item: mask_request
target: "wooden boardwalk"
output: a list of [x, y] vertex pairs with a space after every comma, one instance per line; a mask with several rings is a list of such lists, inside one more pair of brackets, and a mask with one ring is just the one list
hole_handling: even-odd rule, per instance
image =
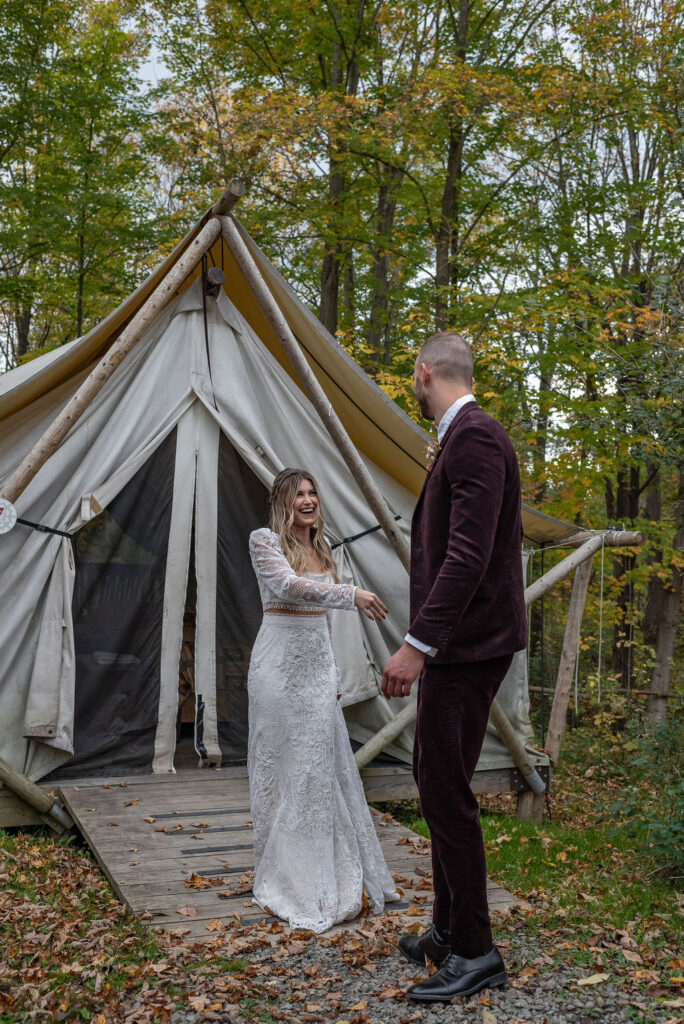
[[[219, 771], [184, 769], [173, 775], [84, 780], [58, 784], [62, 798], [119, 898], [137, 915], [145, 914], [152, 927], [171, 929], [182, 927], [198, 938], [210, 938], [209, 921], [239, 919], [245, 922], [270, 919], [252, 901], [248, 878], [242, 877], [254, 867], [248, 785], [245, 768], [224, 768]], [[388, 910], [407, 910], [411, 901], [419, 906], [426, 897], [426, 914], [431, 902], [431, 890], [424, 876], [430, 872], [429, 842], [388, 817], [372, 812], [387, 864], [404, 894], [402, 903], [389, 905]], [[487, 890], [491, 909], [496, 911], [526, 904], [490, 881]]]

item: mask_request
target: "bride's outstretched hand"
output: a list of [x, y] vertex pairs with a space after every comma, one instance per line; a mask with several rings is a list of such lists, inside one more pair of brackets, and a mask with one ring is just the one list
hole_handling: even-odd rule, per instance
[[354, 601], [355, 605], [367, 617], [372, 620], [384, 620], [388, 609], [376, 594], [357, 587], [355, 592]]

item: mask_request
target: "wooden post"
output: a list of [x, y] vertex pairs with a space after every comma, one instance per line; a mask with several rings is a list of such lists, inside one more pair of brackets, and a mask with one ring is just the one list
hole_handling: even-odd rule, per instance
[[[530, 759], [529, 755], [515, 733], [512, 726], [496, 697], [490, 711], [490, 719], [502, 741], [509, 751], [516, 766], [532, 791], [543, 793], [545, 786]], [[359, 770], [366, 766], [402, 732], [404, 728], [415, 721], [417, 714], [417, 698], [409, 697], [408, 702], [396, 716], [356, 751], [355, 758]]]
[[579, 565], [594, 554], [602, 545], [602, 534], [591, 535], [576, 551], [569, 555], [525, 589], [525, 603], [528, 607], [539, 597], [550, 589]]
[[603, 542], [605, 547], [626, 547], [639, 546], [643, 544], [645, 536], [642, 532], [609, 530], [603, 531], [599, 534], [595, 531], [583, 531], [573, 535], [564, 542], [562, 546], [573, 547], [579, 547], [592, 537], [599, 535], [603, 537]]
[[[525, 591], [525, 603], [528, 607], [533, 601], [552, 587], [585, 560], [592, 557], [594, 552], [601, 546], [602, 538], [601, 534], [592, 534], [584, 542], [580, 548], [568, 556], [528, 587]], [[417, 710], [415, 698], [409, 698], [409, 702], [395, 718], [381, 729], [356, 752], [355, 756], [358, 767], [364, 767], [400, 734], [406, 726], [415, 721]], [[495, 700], [492, 706], [491, 719], [500, 737], [508, 748], [514, 762], [524, 776], [529, 776], [531, 769], [528, 756], [516, 736], [498, 701]]]
[[317, 412], [393, 548], [408, 572], [410, 568], [410, 554], [407, 542], [397, 527], [393, 514], [360, 457], [325, 392], [310, 367], [285, 317], [265, 282], [234, 221], [229, 217], [221, 217], [224, 238], [239, 267], [266, 317], [283, 347], [307, 395]]
[[575, 572], [562, 651], [546, 739], [546, 750], [553, 764], [557, 764], [565, 728], [567, 711], [571, 690], [583, 614], [592, 567], [592, 562], [590, 558], [582, 563]]
[[406, 727], [414, 722], [417, 716], [417, 700], [415, 696], [410, 696], [404, 706], [395, 717], [370, 738], [365, 744], [356, 751], [355, 756], [356, 764], [360, 770], [368, 764], [394, 740]]
[[241, 197], [245, 194], [246, 186], [244, 182], [240, 179], [235, 178], [231, 180], [227, 188], [219, 199], [212, 207], [211, 212], [214, 216], [227, 216]]
[[56, 831], [61, 833], [73, 827], [73, 821], [51, 794], [39, 787], [7, 762], [0, 757], [0, 781], [15, 793], [23, 800], [38, 811], [42, 819]]
[[123, 360], [127, 353], [132, 349], [219, 235], [221, 229], [219, 220], [213, 217], [188, 246], [176, 263], [138, 311], [118, 338], [74, 394], [62, 411], [47, 429], [2, 488], [2, 496], [11, 502], [15, 502], [48, 459], [54, 453], [71, 429]]

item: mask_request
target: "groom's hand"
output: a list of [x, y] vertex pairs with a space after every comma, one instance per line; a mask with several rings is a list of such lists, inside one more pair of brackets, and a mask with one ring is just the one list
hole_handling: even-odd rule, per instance
[[421, 673], [425, 662], [426, 655], [410, 644], [404, 643], [400, 649], [391, 657], [384, 670], [381, 687], [383, 694], [387, 697], [405, 697], [409, 695], [413, 683]]

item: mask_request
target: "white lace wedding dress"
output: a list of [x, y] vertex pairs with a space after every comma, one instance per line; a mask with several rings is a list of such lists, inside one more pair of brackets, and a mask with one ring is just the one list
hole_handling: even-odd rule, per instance
[[332, 583], [327, 573], [298, 577], [284, 555], [278, 537], [266, 528], [250, 534], [250, 550], [264, 609], [279, 608], [280, 614], [266, 613], [252, 652], [248, 678], [249, 702], [248, 767], [254, 835], [255, 867], [254, 896], [257, 903], [296, 927], [321, 932], [360, 913], [364, 888], [375, 911], [382, 911], [385, 902], [399, 899], [379, 844], [352, 752], [338, 696], [339, 674], [331, 646], [328, 616], [300, 612], [334, 608], [354, 609], [354, 586]]

